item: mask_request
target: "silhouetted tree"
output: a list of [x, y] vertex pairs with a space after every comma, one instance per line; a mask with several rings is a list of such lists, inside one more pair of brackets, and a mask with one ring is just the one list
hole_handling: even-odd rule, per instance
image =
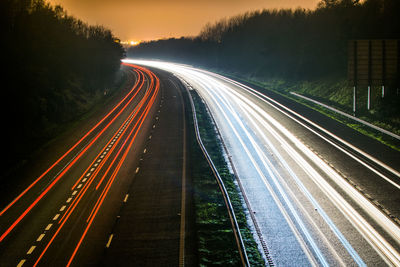
[[54, 136], [58, 127], [87, 111], [93, 101], [93, 97], [97, 92], [101, 92], [115, 81], [115, 74], [119, 70], [120, 62], [124, 52], [120, 44], [114, 42], [114, 37], [109, 30], [101, 26], [91, 26], [71, 16], [60, 6], [54, 7], [42, 0], [0, 0], [0, 16], [2, 40], [1, 45], [2, 81], [1, 96], [5, 105], [1, 105], [4, 127], [8, 142], [6, 146], [8, 161], [1, 161], [6, 164], [25, 158], [28, 153]]
[[311, 79], [335, 75], [345, 76], [347, 68], [347, 43], [349, 39], [400, 38], [400, 18], [398, 14], [400, 10], [400, 0], [322, 0], [315, 10], [296, 9], [268, 10], [250, 12], [228, 19], [224, 19], [214, 24], [207, 24], [197, 38], [187, 38], [153, 41], [128, 50], [128, 56], [157, 58], [240, 72], [253, 75], [272, 76], [283, 77], [287, 79]]

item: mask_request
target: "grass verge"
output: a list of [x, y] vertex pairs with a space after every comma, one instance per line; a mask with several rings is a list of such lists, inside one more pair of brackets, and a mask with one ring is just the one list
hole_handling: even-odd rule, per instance
[[[315, 110], [341, 123], [394, 149], [400, 152], [400, 142], [396, 139], [372, 128], [330, 110], [321, 106], [295, 96], [290, 93], [295, 92], [311, 98], [349, 114], [352, 114], [352, 89], [348, 87], [347, 82], [342, 79], [323, 79], [311, 82], [305, 81], [292, 82], [278, 79], [263, 79], [255, 77], [247, 76], [235, 73], [228, 73], [219, 71], [218, 73], [227, 77], [241, 81], [259, 88], [272, 91]], [[368, 111], [364, 108], [360, 108], [357, 117], [374, 125], [394, 133], [400, 136], [400, 118], [397, 113], [385, 117], [374, 109]], [[365, 97], [358, 97], [358, 106], [361, 107], [361, 103], [366, 103]]]
[[[204, 157], [199, 148], [195, 138], [192, 138], [191, 151], [193, 165], [191, 169], [192, 173], [194, 188], [194, 201], [196, 217], [196, 224], [198, 240], [199, 264], [201, 266], [220, 265], [227, 266], [239, 266], [241, 263], [228, 215], [221, 192], [219, 191], [217, 183]], [[200, 133], [203, 143], [217, 168], [220, 175], [223, 180], [232, 203], [246, 248], [250, 264], [253, 266], [265, 266], [265, 263], [259, 251], [256, 243], [248, 225], [245, 211], [244, 202], [239, 192], [239, 188], [235, 183], [234, 175], [230, 171], [224, 157], [222, 145], [219, 139], [215, 128], [209, 115], [205, 105], [195, 91], [190, 91], [195, 104]]]

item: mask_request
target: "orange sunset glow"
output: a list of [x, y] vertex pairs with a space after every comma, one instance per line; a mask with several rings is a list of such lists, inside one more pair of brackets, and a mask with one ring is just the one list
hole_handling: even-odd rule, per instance
[[144, 41], [171, 37], [192, 36], [197, 35], [205, 24], [212, 23], [221, 19], [240, 14], [249, 11], [264, 9], [295, 8], [299, 7], [309, 9], [315, 8], [319, 0], [221, 0], [215, 1], [207, 0], [199, 1], [169, 0], [171, 1], [157, 0], [142, 1], [134, 0], [49, 0], [50, 4], [61, 5], [70, 14], [90, 24], [95, 24], [102, 25], [112, 30], [115, 35], [122, 40], [129, 42], [132, 40], [142, 40]]

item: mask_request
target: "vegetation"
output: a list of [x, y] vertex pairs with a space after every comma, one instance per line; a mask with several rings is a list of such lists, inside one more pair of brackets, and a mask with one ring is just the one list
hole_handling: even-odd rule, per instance
[[325, 0], [320, 2], [315, 10], [296, 9], [268, 10], [249, 12], [229, 19], [225, 19], [213, 24], [206, 25], [200, 34], [194, 38], [171, 39], [146, 42], [131, 48], [128, 52], [128, 56], [150, 57], [178, 61], [211, 67], [216, 67], [262, 77], [283, 77], [289, 79], [304, 79], [335, 75], [346, 75], [347, 65], [347, 40], [379, 38], [395, 39], [400, 37], [400, 29], [396, 26], [400, 24], [400, 19], [397, 14], [400, 9], [400, 2], [396, 0], [366, 0], [361, 2], [356, 0]]
[[1, 0], [0, 5], [0, 16], [2, 37], [1, 48], [3, 52], [2, 59], [2, 99], [3, 131], [6, 135], [5, 150], [7, 154], [7, 160], [2, 161], [4, 166], [24, 160], [31, 152], [60, 132], [60, 127], [84, 114], [95, 103], [102, 99], [105, 90], [109, 90], [113, 86], [124, 51], [110, 31], [101, 26], [90, 26], [80, 20], [68, 15], [61, 6], [52, 6], [42, 0]]
[[[206, 25], [200, 34], [194, 38], [168, 39], [144, 43], [127, 51], [128, 57], [154, 58], [185, 63], [236, 75], [242, 78], [271, 85], [280, 84], [279, 90], [288, 85], [296, 91], [300, 90], [304, 93], [346, 110], [351, 110], [352, 89], [347, 82], [347, 69], [348, 41], [354, 39], [400, 39], [400, 15], [400, 0], [322, 0], [315, 10], [296, 9], [266, 10], [250, 12], [212, 24]], [[386, 91], [386, 97], [382, 100], [379, 88], [374, 89], [372, 111], [366, 111], [366, 93], [360, 93], [359, 101], [360, 115], [382, 123], [390, 130], [400, 129], [400, 101], [399, 84], [392, 84]]]
[[[219, 265], [226, 266], [240, 266], [240, 259], [228, 214], [222, 195], [218, 189], [218, 185], [194, 137], [193, 138], [191, 153], [192, 163], [191, 169], [194, 188], [194, 198], [198, 244], [199, 266]], [[244, 211], [244, 203], [238, 192], [238, 188], [234, 181], [235, 178], [229, 170], [225, 159], [223, 155], [222, 147], [211, 119], [204, 104], [196, 92], [191, 91], [195, 104], [200, 133], [204, 144], [224, 182], [230, 197], [238, 222], [246, 248], [251, 266], [265, 266], [264, 261], [258, 250], [257, 245], [248, 226], [246, 217]]]
[[[247, 77], [243, 75], [235, 73], [220, 72], [221, 74], [251, 85], [252, 87], [261, 91], [270, 90], [298, 102], [322, 113], [356, 130], [365, 135], [369, 136], [394, 149], [400, 151], [400, 141], [392, 137], [363, 124], [318, 105], [302, 99], [290, 93], [295, 92], [336, 108], [349, 114], [352, 114], [352, 88], [349, 88], [346, 80], [334, 78], [325, 78], [308, 81], [291, 81], [280, 79], [263, 79], [252, 77]], [[396, 98], [389, 98], [381, 99], [377, 96], [374, 98], [379, 100], [375, 103], [370, 111], [365, 108], [367, 102], [366, 93], [362, 96], [359, 96], [357, 103], [358, 107], [358, 112], [357, 117], [374, 125], [392, 132], [400, 136], [400, 117], [396, 110], [395, 102]], [[379, 88], [375, 88], [375, 93], [379, 93]], [[385, 104], [385, 108], [381, 107]]]

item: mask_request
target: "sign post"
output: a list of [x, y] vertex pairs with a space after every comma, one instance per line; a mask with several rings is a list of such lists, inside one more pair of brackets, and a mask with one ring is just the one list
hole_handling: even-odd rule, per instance
[[348, 59], [348, 80], [353, 86], [353, 113], [356, 117], [357, 105], [357, 92], [358, 88], [367, 88], [367, 110], [371, 109], [374, 95], [373, 93], [374, 87], [381, 86], [381, 97], [383, 98], [388, 94], [388, 90], [393, 87], [398, 87], [400, 62], [399, 58], [400, 50], [399, 40], [350, 40], [348, 47], [349, 56]]

